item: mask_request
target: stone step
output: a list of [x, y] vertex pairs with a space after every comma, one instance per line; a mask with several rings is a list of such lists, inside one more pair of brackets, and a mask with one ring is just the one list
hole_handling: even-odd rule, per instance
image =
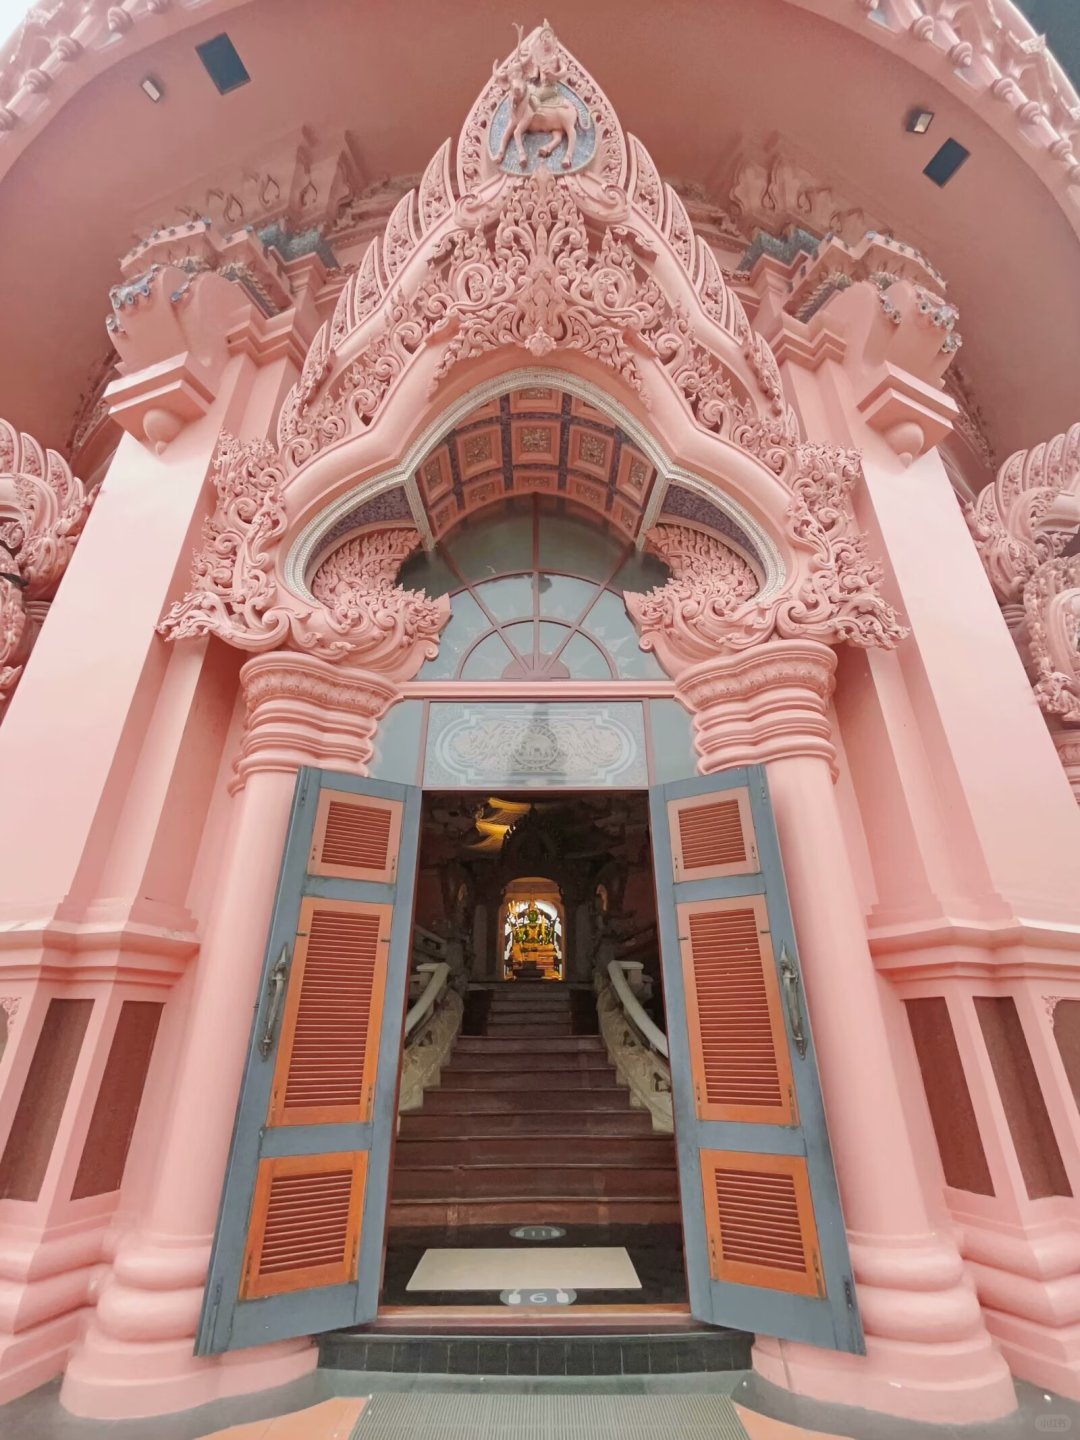
[[[552, 1110], [552, 1097], [543, 1090], [524, 1088], [514, 1090], [441, 1087], [424, 1092], [423, 1111], [432, 1114], [455, 1114], [462, 1116], [495, 1111], [505, 1113]], [[613, 1085], [609, 1088], [592, 1087], [559, 1092], [558, 1109], [565, 1111], [627, 1111], [630, 1107], [629, 1090]]]
[[639, 1166], [658, 1168], [676, 1166], [676, 1156], [673, 1138], [665, 1135], [634, 1136], [618, 1135], [593, 1135], [583, 1144], [580, 1136], [553, 1133], [546, 1135], [507, 1135], [456, 1137], [441, 1139], [399, 1137], [394, 1152], [395, 1171], [420, 1167], [493, 1165], [564, 1166], [569, 1156], [585, 1154], [590, 1165]]
[[[554, 1055], [591, 1052], [606, 1053], [602, 1039], [598, 1035], [539, 1037], [527, 1048], [531, 1055], [547, 1054]], [[519, 1039], [503, 1037], [460, 1035], [454, 1044], [453, 1055], [463, 1054], [501, 1054], [520, 1057], [524, 1051]]]
[[529, 1023], [516, 1021], [501, 1022], [489, 1020], [486, 1027], [486, 1034], [488, 1038], [515, 1039], [527, 1041], [545, 1038], [572, 1038], [572, 1031], [570, 1021], [538, 1021]]
[[450, 1227], [480, 1225], [558, 1224], [563, 1225], [644, 1225], [681, 1223], [681, 1210], [678, 1200], [526, 1196], [522, 1197], [492, 1197], [477, 1199], [392, 1199], [389, 1208], [389, 1225], [404, 1227]]
[[558, 1136], [562, 1144], [571, 1144], [586, 1138], [634, 1136], [648, 1137], [653, 1134], [651, 1120], [645, 1111], [635, 1109], [568, 1111], [561, 1103], [558, 1109], [533, 1111], [509, 1110], [504, 1112], [432, 1113], [428, 1108], [402, 1116], [398, 1140], [466, 1140], [478, 1137], [513, 1136]]
[[563, 1091], [581, 1089], [616, 1089], [618, 1084], [613, 1068], [609, 1066], [577, 1067], [560, 1069], [524, 1066], [511, 1070], [480, 1069], [452, 1064], [442, 1070], [439, 1089], [494, 1089], [512, 1091], [541, 1089]]
[[444, 1077], [452, 1071], [483, 1072], [506, 1075], [523, 1072], [537, 1077], [550, 1072], [571, 1071], [604, 1071], [612, 1068], [606, 1053], [602, 1050], [550, 1052], [545, 1050], [538, 1053], [528, 1050], [515, 1052], [498, 1049], [492, 1053], [475, 1050], [462, 1051], [456, 1046], [450, 1059], [441, 1071]]
[[466, 1200], [486, 1198], [511, 1199], [574, 1198], [660, 1200], [678, 1199], [678, 1176], [674, 1165], [564, 1164], [548, 1167], [529, 1164], [472, 1164], [395, 1166], [392, 1191], [393, 1200]]

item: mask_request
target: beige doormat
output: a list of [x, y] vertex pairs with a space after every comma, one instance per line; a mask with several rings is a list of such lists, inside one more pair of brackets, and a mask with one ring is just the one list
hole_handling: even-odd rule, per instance
[[471, 1292], [540, 1288], [584, 1290], [641, 1289], [641, 1284], [627, 1250], [622, 1247], [527, 1248], [427, 1249], [405, 1288], [409, 1291]]

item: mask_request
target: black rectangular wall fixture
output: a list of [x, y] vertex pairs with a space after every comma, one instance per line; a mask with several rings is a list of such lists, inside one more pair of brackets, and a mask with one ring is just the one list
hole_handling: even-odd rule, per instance
[[225, 94], [249, 82], [250, 77], [230, 38], [225, 32], [196, 47], [196, 51], [219, 92]]
[[956, 140], [950, 138], [944, 142], [925, 167], [923, 173], [940, 187], [947, 183], [969, 156], [970, 152]]

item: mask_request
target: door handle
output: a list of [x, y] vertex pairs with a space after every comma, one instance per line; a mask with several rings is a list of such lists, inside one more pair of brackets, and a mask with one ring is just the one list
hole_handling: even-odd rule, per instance
[[257, 1046], [264, 1060], [268, 1057], [273, 1046], [288, 974], [289, 956], [289, 946], [285, 944], [270, 971], [267, 982], [267, 991], [269, 998], [264, 1029]]
[[807, 1050], [807, 1039], [804, 1027], [804, 1016], [800, 978], [797, 967], [782, 942], [780, 952], [779, 965], [785, 1000], [792, 1036], [800, 1058], [805, 1059]]

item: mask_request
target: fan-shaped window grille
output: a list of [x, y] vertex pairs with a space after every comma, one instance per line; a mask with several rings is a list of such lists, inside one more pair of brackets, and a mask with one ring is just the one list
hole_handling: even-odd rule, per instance
[[603, 529], [598, 521], [559, 512], [552, 503], [536, 497], [510, 500], [459, 526], [442, 541], [433, 555], [415, 555], [402, 570], [401, 584], [451, 598], [452, 617], [442, 636], [438, 656], [424, 665], [419, 680], [556, 680], [665, 679], [664, 673], [652, 654], [641, 650], [621, 592], [647, 590], [666, 581], [669, 572], [659, 560], [635, 553], [632, 542]]

